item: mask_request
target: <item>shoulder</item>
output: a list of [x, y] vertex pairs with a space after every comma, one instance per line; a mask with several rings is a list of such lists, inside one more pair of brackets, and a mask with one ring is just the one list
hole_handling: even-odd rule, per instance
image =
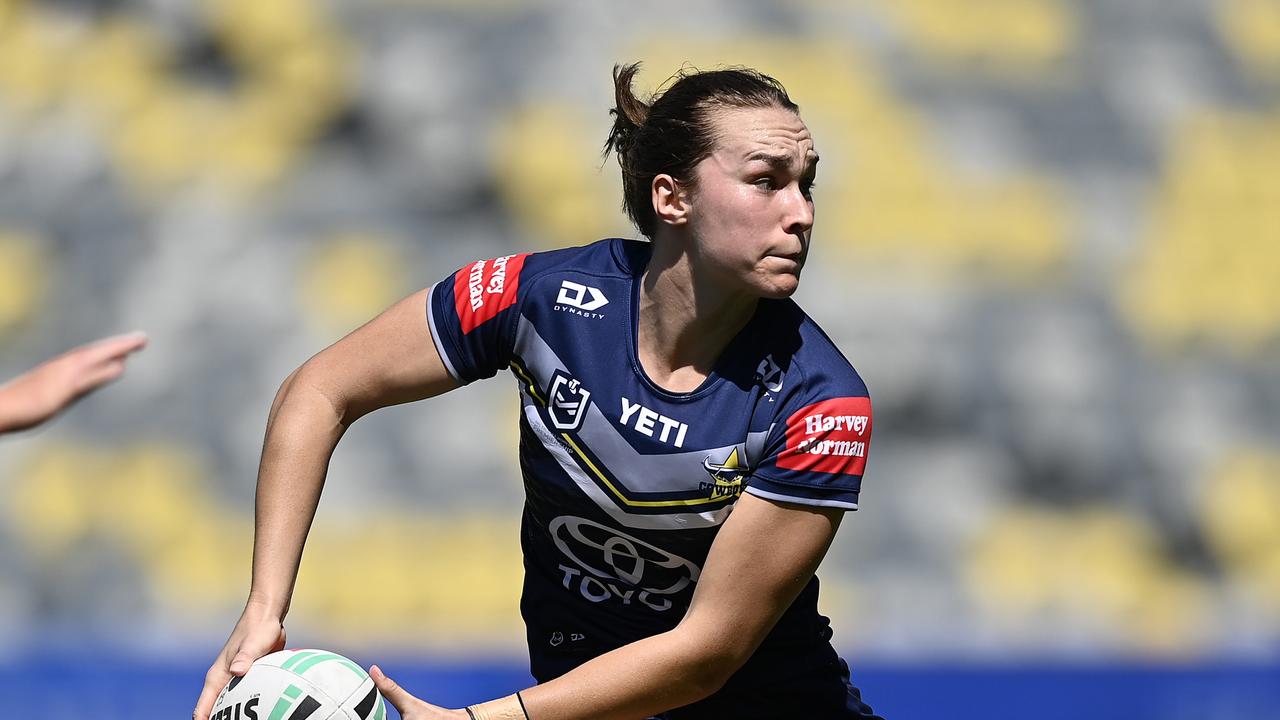
[[791, 399], [813, 401], [827, 397], [869, 397], [869, 391], [861, 376], [836, 344], [819, 325], [791, 299], [762, 302], [761, 323], [756, 335], [764, 340], [759, 346], [765, 354], [761, 362], [762, 370], [780, 372], [786, 387], [778, 389]]
[[580, 314], [602, 312], [602, 308], [630, 292], [630, 282], [635, 270], [644, 266], [639, 262], [648, 251], [648, 243], [614, 238], [608, 238], [586, 245], [530, 254], [523, 259], [519, 278], [518, 301], [523, 315], [534, 317], [553, 310], [567, 308]]
[[637, 245], [646, 245], [637, 241], [614, 238], [607, 238], [586, 245], [563, 248], [547, 251], [525, 254], [521, 258], [520, 284], [531, 286], [543, 284], [556, 279], [571, 276], [609, 278], [630, 277], [630, 260], [634, 257]]
[[557, 292], [556, 287], [543, 291], [549, 285], [561, 286], [567, 282], [579, 292], [587, 293], [583, 283], [573, 280], [588, 277], [625, 276], [627, 271], [626, 258], [634, 254], [638, 242], [611, 238], [585, 245], [538, 252], [526, 252], [476, 260], [465, 265], [448, 278], [439, 292], [452, 297], [465, 331], [501, 314], [510, 307], [524, 307], [529, 301], [551, 293], [554, 301]]

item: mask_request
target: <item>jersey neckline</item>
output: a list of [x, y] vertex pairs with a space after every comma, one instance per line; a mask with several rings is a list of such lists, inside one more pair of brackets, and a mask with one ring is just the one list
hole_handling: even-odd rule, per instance
[[741, 344], [754, 332], [754, 328], [761, 311], [759, 304], [749, 320], [729, 342], [718, 356], [706, 378], [694, 389], [688, 392], [676, 392], [662, 387], [647, 374], [639, 360], [638, 351], [638, 322], [640, 281], [651, 258], [652, 247], [650, 242], [615, 238], [613, 242], [613, 255], [619, 267], [628, 278], [627, 309], [628, 326], [626, 334], [627, 356], [633, 372], [647, 389], [667, 400], [675, 402], [686, 402], [698, 399], [712, 392], [724, 378], [722, 372], [725, 365], [733, 359]]

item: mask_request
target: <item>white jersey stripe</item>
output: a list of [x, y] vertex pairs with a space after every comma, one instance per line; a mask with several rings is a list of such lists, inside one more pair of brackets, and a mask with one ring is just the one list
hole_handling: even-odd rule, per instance
[[728, 517], [732, 504], [709, 511], [698, 513], [674, 513], [657, 515], [629, 514], [617, 505], [577, 464], [553, 432], [543, 423], [537, 408], [530, 402], [525, 403], [524, 412], [527, 421], [546, 450], [553, 456], [564, 471], [595, 504], [619, 524], [630, 528], [660, 530], [673, 530], [712, 527], [720, 524]]

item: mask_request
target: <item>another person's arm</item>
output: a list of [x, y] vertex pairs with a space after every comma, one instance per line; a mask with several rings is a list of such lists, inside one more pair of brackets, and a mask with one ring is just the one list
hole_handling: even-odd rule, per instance
[[330, 457], [343, 433], [358, 418], [378, 408], [428, 398], [458, 386], [449, 375], [432, 340], [424, 314], [428, 291], [423, 290], [405, 299], [303, 364], [282, 383], [270, 411], [258, 476], [251, 588], [244, 612], [208, 672], [193, 716], [201, 720], [208, 717], [218, 693], [233, 675], [243, 675], [254, 660], [285, 645], [283, 621], [289, 607], [305, 541], [318, 504]]
[[0, 434], [28, 429], [49, 420], [77, 400], [123, 374], [127, 356], [143, 348], [148, 340], [141, 331], [107, 338], [79, 347], [44, 362], [0, 387]]
[[[635, 720], [700, 700], [714, 693], [749, 658], [814, 573], [832, 541], [844, 512], [838, 509], [782, 504], [744, 494], [718, 533], [701, 574], [689, 610], [675, 629], [627, 645], [594, 659], [559, 678], [520, 692], [531, 720]], [[405, 720], [467, 717], [458, 711], [448, 711], [416, 699], [375, 668], [373, 676], [380, 690], [400, 711]], [[525, 720], [515, 696], [471, 707], [478, 720]]]

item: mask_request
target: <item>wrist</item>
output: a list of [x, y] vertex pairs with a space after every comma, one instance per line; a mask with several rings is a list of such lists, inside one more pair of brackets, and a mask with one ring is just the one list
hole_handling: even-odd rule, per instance
[[246, 602], [244, 614], [260, 619], [275, 619], [283, 621], [289, 609], [289, 599], [257, 592], [251, 591]]
[[48, 402], [37, 392], [39, 386], [32, 382], [32, 372], [28, 372], [6, 383], [0, 384], [0, 432], [18, 431], [27, 429], [39, 424], [53, 414]]
[[518, 692], [506, 697], [491, 701], [470, 706], [466, 709], [469, 714], [469, 719], [480, 720], [529, 720]]

